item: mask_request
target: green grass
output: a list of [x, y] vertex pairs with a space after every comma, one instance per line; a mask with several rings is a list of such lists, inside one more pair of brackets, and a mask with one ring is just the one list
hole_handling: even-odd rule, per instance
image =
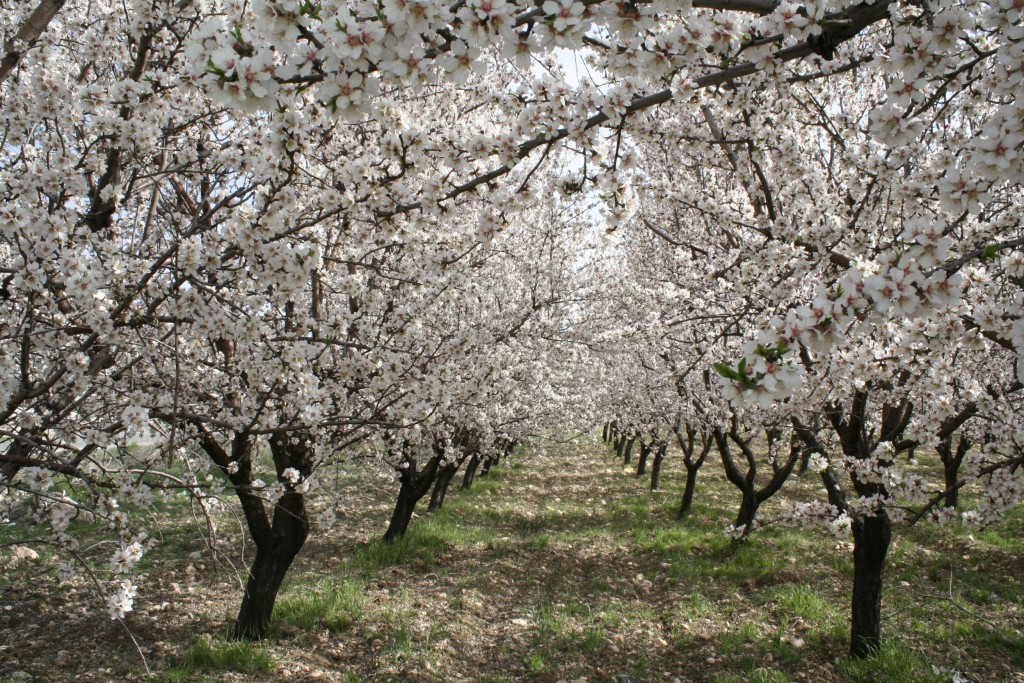
[[889, 638], [878, 651], [868, 658], [857, 660], [844, 660], [838, 669], [854, 683], [947, 683], [951, 676], [936, 674], [934, 667], [921, 656]]
[[817, 621], [827, 618], [835, 612], [835, 608], [827, 602], [815, 588], [805, 585], [787, 585], [774, 591], [774, 600], [784, 612], [787, 615], [811, 621]]
[[544, 657], [540, 654], [534, 653], [527, 655], [524, 659], [524, 665], [528, 673], [534, 676], [538, 676], [544, 672], [546, 668], [546, 663]]
[[[330, 536], [312, 535], [283, 589], [274, 614], [274, 639], [256, 652], [229, 654], [233, 645], [216, 639], [195, 642], [163, 675], [165, 681], [273, 680], [256, 660], [264, 656], [329, 669], [349, 681], [468, 680], [502, 683], [521, 680], [610, 680], [627, 671], [641, 681], [682, 680], [770, 683], [816, 679], [847, 683], [951, 680], [954, 668], [971, 680], [1005, 680], [1024, 667], [1024, 639], [1018, 630], [1024, 603], [1019, 557], [1024, 555], [1023, 513], [1014, 510], [1005, 521], [983, 531], [929, 525], [897, 530], [887, 572], [883, 605], [884, 646], [875, 656], [860, 662], [846, 661], [852, 564], [850, 549], [825, 531], [792, 530], [770, 522], [782, 507], [774, 498], [761, 509], [768, 523], [745, 543], [735, 545], [721, 533], [736, 513], [737, 492], [711, 464], [700, 476], [694, 510], [684, 521], [675, 518], [682, 483], [680, 463], [666, 460], [665, 493], [649, 494], [646, 483], [620, 471], [603, 453], [565, 449], [543, 458], [528, 454], [529, 467], [501, 467], [466, 491], [451, 489], [444, 509], [427, 515], [422, 505], [405, 538], [387, 546], [378, 540], [394, 492], [384, 487], [362, 498], [367, 512], [349, 514], [339, 524], [350, 525]], [[179, 557], [188, 540], [188, 499], [174, 498], [160, 506], [162, 544], [146, 558]], [[789, 482], [779, 497], [792, 500], [815, 500], [821, 482], [809, 475]], [[345, 471], [337, 488], [349, 493], [366, 484], [359, 473]], [[212, 584], [198, 581], [190, 587], [205, 592]], [[160, 561], [152, 564], [154, 574], [168, 566]]]
[[365, 597], [362, 584], [354, 581], [343, 581], [338, 583], [324, 582], [318, 585], [300, 585], [280, 596], [274, 610], [275, 627], [285, 624], [307, 631], [312, 631], [323, 628], [335, 633], [348, 629], [362, 618]]
[[583, 651], [592, 654], [604, 647], [607, 635], [603, 627], [591, 627], [584, 633], [581, 645]]
[[438, 555], [446, 550], [446, 540], [427, 525], [414, 525], [404, 535], [388, 544], [378, 538], [357, 553], [351, 562], [352, 567], [368, 575], [396, 565], [417, 563], [428, 566], [436, 563]]
[[266, 647], [247, 641], [212, 639], [205, 637], [197, 637], [187, 652], [181, 665], [164, 672], [165, 679], [168, 683], [189, 680], [194, 672], [233, 672], [253, 674], [260, 673], [270, 673], [276, 670], [277, 666], [273, 656]]

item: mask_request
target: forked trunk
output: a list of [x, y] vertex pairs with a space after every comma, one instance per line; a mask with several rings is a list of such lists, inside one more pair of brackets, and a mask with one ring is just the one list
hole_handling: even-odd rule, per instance
[[[202, 445], [213, 460], [231, 479], [236, 488], [256, 550], [239, 611], [232, 629], [233, 637], [257, 641], [268, 636], [275, 602], [285, 575], [306, 541], [309, 531], [309, 521], [302, 494], [289, 488], [268, 513], [263, 501], [252, 493], [251, 458], [255, 440], [247, 433], [237, 433], [232, 438], [230, 455], [209, 432], [201, 430]], [[297, 470], [303, 478], [308, 477], [314, 458], [313, 449], [306, 435], [278, 434], [270, 438], [269, 443], [279, 481], [284, 481], [284, 472], [289, 469]]]
[[252, 565], [239, 612], [233, 627], [233, 636], [239, 639], [260, 640], [268, 636], [275, 601], [284, 578], [293, 561], [304, 543], [306, 536], [304, 532], [292, 538], [274, 538], [269, 548], [257, 547], [256, 555]]

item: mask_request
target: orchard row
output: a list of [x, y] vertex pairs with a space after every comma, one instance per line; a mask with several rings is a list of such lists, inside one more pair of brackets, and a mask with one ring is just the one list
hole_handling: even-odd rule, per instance
[[[1021, 0], [917, 0], [469, 1], [161, 0], [13, 0], [0, 14], [0, 505], [6, 513], [30, 507], [60, 550], [59, 576], [87, 567], [105, 591], [111, 617], [123, 620], [140, 597], [131, 576], [152, 542], [145, 521], [162, 497], [186, 493], [206, 512], [232, 499], [257, 549], [233, 632], [241, 638], [265, 636], [279, 587], [315, 522], [327, 526], [333, 515], [327, 469], [367, 459], [396, 478], [400, 490], [387, 538], [401, 536], [419, 499], [438, 507], [461, 465], [468, 478], [520, 442], [590, 433], [611, 417], [605, 436], [625, 449], [637, 438], [656, 472], [673, 435], [683, 450], [691, 481], [713, 447], [743, 499], [732, 533], [741, 538], [755, 528], [757, 508], [802, 460], [822, 474], [828, 498], [792, 510], [790, 522], [852, 531], [855, 560], [852, 653], [859, 657], [878, 646], [881, 577], [893, 525], [924, 520], [988, 525], [1021, 499], [1024, 320], [1024, 114], [1024, 31]], [[86, 556], [76, 517], [105, 520], [116, 546], [102, 568]], [[930, 482], [903, 463], [926, 452], [940, 458], [945, 476]], [[958, 490], [970, 483], [981, 491], [972, 508], [956, 511]], [[768, 482], [756, 478], [761, 460], [772, 470]]]

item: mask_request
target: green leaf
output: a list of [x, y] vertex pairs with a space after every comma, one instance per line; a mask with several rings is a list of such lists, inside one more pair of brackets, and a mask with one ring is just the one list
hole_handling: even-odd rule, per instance
[[985, 247], [981, 257], [982, 260], [988, 260], [996, 258], [1000, 250], [1000, 245], [996, 244], [992, 244]]
[[715, 363], [714, 368], [719, 375], [728, 379], [735, 380], [739, 379], [735, 371], [729, 364], [723, 363]]

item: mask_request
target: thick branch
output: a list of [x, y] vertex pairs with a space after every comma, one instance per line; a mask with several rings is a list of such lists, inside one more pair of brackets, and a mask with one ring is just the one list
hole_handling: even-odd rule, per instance
[[26, 20], [13, 39], [6, 41], [3, 56], [0, 60], [0, 84], [2, 84], [13, 71], [26, 51], [37, 41], [52, 20], [65, 4], [66, 0], [41, 0], [39, 5]]

